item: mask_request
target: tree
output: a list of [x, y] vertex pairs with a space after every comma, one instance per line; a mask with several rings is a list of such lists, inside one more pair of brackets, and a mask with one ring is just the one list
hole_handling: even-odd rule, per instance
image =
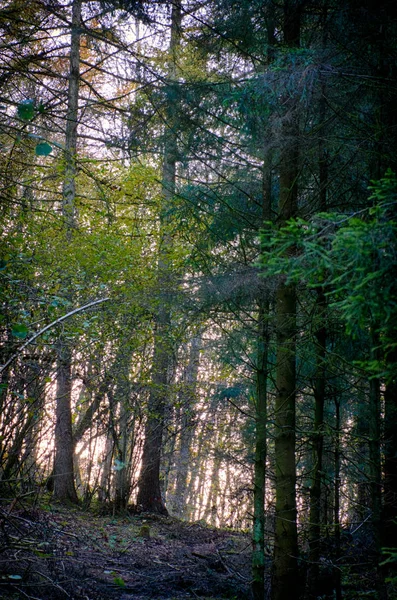
[[[65, 340], [60, 339], [58, 343], [57, 370], [57, 392], [55, 438], [55, 453], [53, 474], [54, 480], [54, 496], [58, 501], [77, 503], [78, 499], [75, 487], [73, 461], [74, 451], [71, 408], [72, 394], [72, 352]], [[76, 166], [80, 68], [80, 46], [81, 16], [82, 4], [81, 0], [74, 0], [72, 7], [70, 62], [67, 115], [65, 139], [65, 171], [64, 175], [62, 209], [65, 225], [66, 245], [70, 240], [76, 225], [76, 209], [75, 205], [76, 187]]]
[[[298, 566], [297, 514], [296, 505], [295, 425], [296, 379], [296, 291], [295, 284], [281, 280], [277, 287], [275, 315], [277, 342], [275, 425], [276, 429], [275, 450], [276, 474], [276, 516], [274, 558], [272, 580], [272, 600], [291, 600], [300, 596]], [[280, 161], [279, 223], [283, 224], [296, 215], [297, 210], [298, 178], [299, 174], [298, 121], [296, 110], [296, 99], [291, 97], [286, 100], [288, 108], [283, 130], [285, 145], [281, 152]], [[301, 3], [287, 0], [284, 3], [284, 19], [283, 23], [284, 43], [290, 49], [299, 47], [300, 39]], [[290, 586], [291, 580], [296, 582], [292, 591]]]
[[145, 441], [143, 451], [141, 473], [138, 485], [137, 505], [145, 511], [167, 514], [160, 488], [160, 468], [163, 430], [171, 361], [171, 321], [172, 275], [171, 270], [172, 240], [170, 236], [168, 216], [176, 190], [176, 166], [178, 158], [177, 143], [178, 125], [175, 118], [175, 108], [177, 79], [177, 57], [181, 34], [181, 1], [177, 0], [172, 6], [168, 74], [169, 82], [166, 91], [167, 95], [162, 172], [162, 195], [163, 201], [160, 217], [160, 234], [158, 266], [158, 285], [159, 291], [157, 311], [154, 328], [153, 375], [152, 387], [148, 407], [148, 415], [145, 431]]

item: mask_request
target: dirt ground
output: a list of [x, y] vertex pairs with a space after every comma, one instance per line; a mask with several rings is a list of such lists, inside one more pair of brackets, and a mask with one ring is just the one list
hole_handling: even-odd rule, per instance
[[123, 518], [97, 516], [93, 513], [53, 506], [23, 510], [12, 506], [0, 508], [0, 599], [62, 600], [69, 599], [98, 600], [164, 600], [189, 599], [216, 600], [220, 599], [239, 600], [249, 599], [251, 546], [249, 534], [210, 528], [201, 523], [186, 523], [173, 518], [148, 515], [129, 515]]

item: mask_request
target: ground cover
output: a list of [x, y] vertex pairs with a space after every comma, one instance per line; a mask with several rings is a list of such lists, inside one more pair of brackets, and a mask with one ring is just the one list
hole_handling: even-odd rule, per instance
[[61, 599], [108, 600], [190, 599], [215, 600], [223, 598], [242, 600], [249, 597], [251, 544], [249, 535], [241, 532], [214, 529], [202, 523], [188, 523], [169, 517], [160, 517], [146, 514], [117, 517], [110, 515], [100, 516], [95, 513], [53, 505], [42, 508], [24, 508], [10, 504], [0, 509], [0, 598], [9, 599], [56, 600]]

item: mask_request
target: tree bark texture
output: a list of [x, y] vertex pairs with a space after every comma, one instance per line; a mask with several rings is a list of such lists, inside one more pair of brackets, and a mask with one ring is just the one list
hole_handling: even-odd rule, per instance
[[57, 371], [56, 412], [55, 441], [54, 478], [54, 497], [59, 501], [77, 503], [78, 499], [75, 487], [73, 458], [74, 448], [72, 429], [71, 406], [71, 394], [72, 388], [71, 367], [72, 359], [70, 349], [60, 342], [58, 350]]
[[171, 276], [170, 254], [172, 250], [172, 238], [169, 233], [169, 222], [168, 212], [172, 204], [176, 186], [177, 138], [177, 117], [175, 111], [175, 92], [177, 69], [176, 60], [181, 34], [181, 0], [173, 3], [171, 19], [171, 35], [169, 52], [168, 83], [166, 91], [168, 96], [166, 111], [162, 179], [162, 193], [163, 203], [160, 218], [160, 243], [158, 265], [158, 275], [159, 293], [154, 335], [154, 341], [152, 385], [148, 405], [148, 415], [145, 430], [145, 440], [143, 450], [141, 472], [138, 483], [137, 506], [143, 511], [168, 514], [162, 496], [160, 482], [160, 470], [165, 411], [167, 402], [170, 366], [172, 357], [170, 337], [172, 285]]
[[253, 576], [252, 589], [254, 600], [263, 600], [264, 596], [265, 550], [265, 499], [267, 443], [267, 409], [268, 345], [269, 341], [268, 324], [269, 302], [265, 300], [260, 302], [258, 314], [258, 360], [256, 376], [257, 387], [255, 408], [256, 424], [254, 478], [254, 504], [253, 539], [252, 572]]
[[[269, 314], [270, 308], [269, 293], [267, 289], [259, 299], [258, 309], [257, 355], [255, 416], [256, 420], [254, 476], [253, 552], [252, 557], [252, 593], [255, 600], [263, 600], [265, 592], [265, 502], [266, 479], [267, 439], [267, 391], [269, 332]], [[271, 152], [265, 150], [265, 155], [262, 176], [262, 224], [271, 220], [272, 189], [272, 159]], [[273, 44], [273, 37], [274, 29], [268, 24], [269, 49]]]
[[72, 7], [72, 21], [69, 80], [68, 93], [68, 103], [66, 121], [65, 148], [64, 156], [65, 164], [62, 209], [66, 227], [67, 236], [70, 240], [74, 228], [76, 227], [76, 208], [75, 204], [76, 190], [76, 166], [77, 136], [79, 97], [80, 73], [80, 48], [81, 26], [81, 14], [82, 0], [74, 0]]
[[[281, 280], [276, 291], [276, 341], [277, 347], [276, 370], [275, 433], [275, 462], [276, 516], [274, 556], [272, 578], [272, 600], [297, 600], [300, 596], [300, 580], [298, 568], [297, 514], [296, 503], [296, 471], [295, 456], [296, 434], [295, 429], [296, 411], [296, 285]], [[280, 164], [279, 221], [281, 225], [297, 215], [297, 181], [299, 173], [298, 137], [299, 129], [296, 108], [296, 100], [290, 97], [286, 100], [287, 112], [283, 125], [283, 137], [284, 145], [281, 149]], [[284, 0], [284, 43], [291, 48], [299, 46], [300, 26], [300, 4], [298, 0]]]
[[316, 377], [314, 385], [314, 396], [315, 404], [312, 443], [313, 465], [313, 472], [310, 490], [310, 506], [309, 511], [310, 517], [308, 539], [309, 537], [309, 567], [307, 572], [308, 592], [309, 598], [315, 599], [320, 595], [318, 587], [321, 543], [321, 496], [323, 465], [324, 425], [324, 412], [326, 381], [326, 370], [325, 365], [327, 333], [325, 323], [326, 299], [323, 291], [320, 287], [317, 293], [317, 317], [320, 324], [316, 334]]
[[[71, 401], [72, 386], [71, 381], [71, 369], [72, 353], [70, 349], [61, 338], [58, 343], [57, 374], [56, 420], [55, 437], [54, 484], [54, 497], [61, 502], [78, 502], [74, 479], [74, 448], [72, 432]], [[65, 165], [62, 205], [66, 236], [66, 243], [71, 240], [73, 230], [76, 226], [75, 219], [75, 196], [76, 192], [75, 183], [76, 171], [75, 160], [77, 145], [77, 133], [80, 73], [79, 65], [80, 61], [80, 37], [82, 0], [74, 0], [72, 7], [72, 23], [67, 116], [65, 140], [65, 151], [64, 155]], [[70, 287], [66, 279], [63, 283], [66, 290]]]
[[[397, 429], [396, 425], [397, 421], [397, 380], [390, 380], [385, 387], [384, 398], [385, 406], [384, 429], [384, 501], [382, 522], [383, 526], [382, 545], [389, 548], [396, 546], [397, 532]], [[397, 360], [397, 355], [393, 357]]]

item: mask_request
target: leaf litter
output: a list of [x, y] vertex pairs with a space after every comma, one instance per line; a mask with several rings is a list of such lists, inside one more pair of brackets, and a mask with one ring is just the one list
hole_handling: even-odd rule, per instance
[[249, 535], [241, 532], [212, 528], [200, 522], [190, 523], [173, 518], [147, 514], [128, 514], [123, 517], [99, 516], [91, 512], [51, 505], [45, 509], [39, 508], [19, 510], [12, 506], [0, 508], [0, 598], [14, 600], [24, 599], [41, 600], [180, 600], [185, 599], [218, 600], [222, 599], [241, 600], [250, 598], [251, 544]]

